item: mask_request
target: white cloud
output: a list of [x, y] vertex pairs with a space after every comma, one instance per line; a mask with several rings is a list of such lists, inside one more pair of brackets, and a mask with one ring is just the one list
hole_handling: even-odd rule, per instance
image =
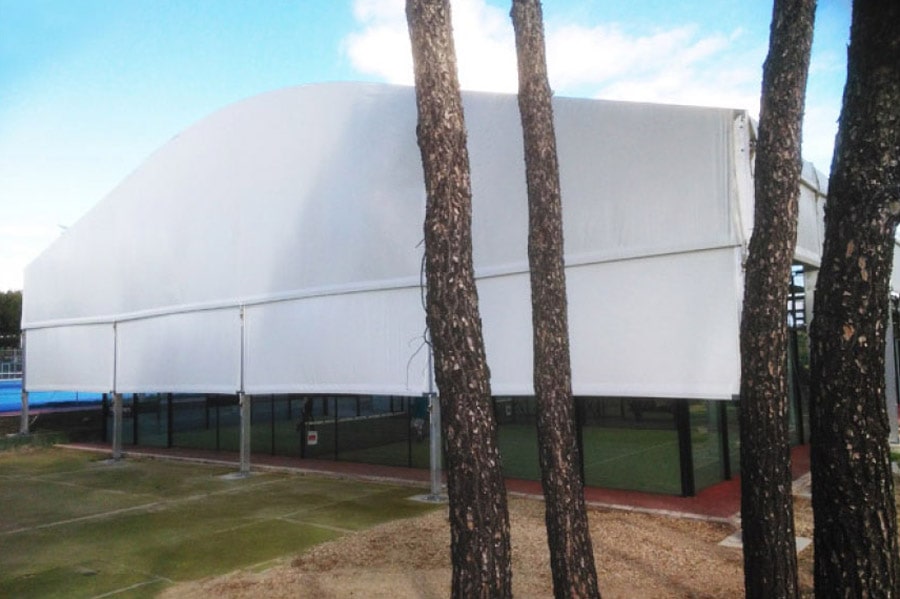
[[[517, 83], [515, 50], [512, 27], [508, 17], [502, 10], [488, 5], [482, 0], [456, 0], [452, 7], [454, 35], [460, 81], [463, 88], [490, 91], [515, 91]], [[403, 0], [357, 0], [354, 5], [354, 14], [361, 27], [360, 31], [350, 34], [344, 41], [344, 49], [356, 69], [363, 73], [380, 78], [392, 83], [413, 84], [413, 67]]]
[[[747, 109], [754, 118], [758, 117], [762, 70], [768, 40], [755, 38], [739, 28], [733, 31], [701, 31], [696, 25], [684, 24], [635, 31], [620, 23], [584, 23], [560, 22], [545, 14], [549, 79], [556, 94], [562, 95]], [[454, 31], [461, 85], [464, 89], [515, 92], [517, 85], [514, 33], [508, 13], [481, 0], [452, 0]], [[345, 39], [345, 50], [355, 68], [366, 75], [394, 83], [413, 83], [412, 63], [403, 0], [356, 0], [353, 8], [359, 29]], [[835, 107], [814, 106], [808, 98], [804, 152], [822, 170], [828, 169], [833, 141]], [[813, 69], [832, 68], [814, 61]]]
[[[678, 26], [637, 34], [626, 32], [618, 23], [591, 25], [547, 21], [547, 51], [551, 83], [557, 93], [645, 101], [686, 102], [744, 107], [749, 98], [754, 105], [758, 100], [760, 54], [750, 71], [729, 49], [741, 36], [740, 30], [729, 35], [716, 32], [702, 36], [695, 26]], [[507, 13], [481, 0], [455, 0], [452, 4], [455, 42], [462, 88], [492, 91], [515, 91], [517, 84], [514, 33]], [[353, 64], [360, 72], [395, 83], [412, 83], [412, 67], [403, 0], [357, 0], [353, 10], [361, 29], [345, 38], [345, 49]]]
[[549, 69], [556, 85], [564, 88], [571, 85], [603, 85], [619, 78], [634, 78], [650, 73], [670, 70], [672, 66], [692, 64], [721, 49], [724, 44], [722, 35], [697, 39], [695, 27], [678, 27], [641, 36], [626, 34], [618, 24], [600, 25], [592, 28], [569, 24], [558, 27], [549, 27], [547, 37]]
[[350, 34], [344, 41], [344, 49], [356, 69], [363, 73], [381, 78], [388, 82], [410, 84], [413, 77], [412, 61], [403, 0], [357, 0], [354, 4], [354, 16], [362, 27], [361, 31]]

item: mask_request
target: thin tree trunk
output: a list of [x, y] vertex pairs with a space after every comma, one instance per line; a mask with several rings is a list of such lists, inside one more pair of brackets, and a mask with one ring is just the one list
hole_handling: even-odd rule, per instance
[[448, 0], [407, 0], [406, 9], [414, 61], [418, 120], [417, 134], [423, 165], [427, 196], [425, 225], [426, 295], [427, 322], [433, 345], [436, 381], [440, 393], [442, 429], [445, 437], [451, 534], [452, 596], [458, 599], [508, 597], [512, 595], [508, 511], [484, 348], [472, 258], [470, 173], [463, 111], [458, 81]]
[[580, 453], [576, 438], [575, 404], [572, 395], [568, 331], [562, 219], [558, 163], [549, 83], [547, 75], [541, 4], [538, 0], [513, 0], [511, 14], [516, 34], [519, 78], [519, 102], [523, 131], [529, 210], [529, 235], [528, 252], [530, 265], [534, 348], [534, 383], [537, 402], [537, 420], [540, 462], [545, 503], [545, 516], [555, 597], [600, 597], [580, 472]]
[[755, 180], [755, 218], [746, 266], [741, 333], [741, 391], [740, 414], [741, 448], [742, 532], [746, 597], [762, 599], [799, 597], [794, 527], [788, 410], [787, 351], [787, 302], [797, 231], [797, 202], [800, 189], [802, 121], [816, 0], [775, 0], [770, 35], [770, 46], [764, 69]]
[[826, 228], [821, 270], [817, 283], [812, 331], [812, 357], [811, 456], [814, 520], [815, 589], [817, 597], [900, 597], [900, 564], [896, 510], [888, 444], [889, 429], [885, 393], [885, 330], [888, 325], [889, 292], [895, 232], [900, 212], [900, 2], [893, 0], [856, 0], [853, 7], [847, 78], [826, 207]]

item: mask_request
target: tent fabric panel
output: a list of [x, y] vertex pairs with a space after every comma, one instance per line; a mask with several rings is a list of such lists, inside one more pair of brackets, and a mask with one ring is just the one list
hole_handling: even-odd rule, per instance
[[795, 251], [795, 259], [807, 265], [815, 267], [819, 267], [824, 239], [824, 197], [815, 190], [805, 185], [801, 185], [798, 200], [798, 228], [797, 243]]
[[[25, 325], [65, 319], [106, 318], [119, 320], [154, 311], [178, 312], [211, 305], [238, 305], [248, 299], [259, 300], [320, 289], [402, 279], [418, 281], [425, 196], [415, 132], [415, 101], [411, 89], [401, 87], [339, 84], [293, 88], [266, 94], [229, 106], [192, 126], [156, 152], [27, 268]], [[65, 294], [52, 293], [59, 280], [79, 279]]]
[[240, 308], [181, 313], [117, 323], [116, 368], [116, 390], [120, 392], [170, 392], [181, 393], [202, 392], [232, 394], [240, 390], [241, 330]]
[[756, 124], [745, 112], [735, 117], [733, 129], [733, 143], [730, 154], [732, 175], [729, 194], [732, 198], [732, 228], [746, 251], [752, 231], [754, 216], [754, 151], [756, 140]]
[[[589, 262], [681, 251], [688, 245], [692, 248], [720, 247], [740, 244], [742, 232], [734, 227], [732, 187], [732, 144], [750, 142], [735, 135], [735, 123], [745, 117], [743, 111], [564, 98], [554, 98], [554, 119], [558, 145], [566, 256], [570, 262]], [[528, 223], [523, 150], [519, 114], [515, 95], [473, 93], [464, 95], [473, 191], [473, 245], [476, 268], [483, 272], [527, 270], [527, 233]]]
[[100, 325], [57, 327], [25, 331], [25, 387], [27, 391], [77, 391], [105, 393], [114, 389], [114, 354], [115, 336], [113, 324]]
[[578, 267], [567, 269], [573, 378], [573, 391], [579, 395], [680, 397], [729, 400], [739, 393], [740, 379], [739, 328], [742, 296], [740, 247]]
[[348, 392], [372, 394], [418, 395], [428, 392], [428, 349], [424, 342], [425, 319], [420, 288], [400, 289], [314, 297], [250, 306], [245, 309], [245, 356], [244, 387], [249, 394], [287, 392]]
[[[118, 260], [117, 249], [111, 239], [104, 239], [104, 232], [90, 222], [97, 218], [98, 207], [94, 207], [88, 214], [64, 232], [25, 269], [22, 314], [22, 327], [29, 328], [51, 321], [70, 319], [80, 317], [95, 317], [112, 313], [105, 306], [108, 298], [119, 293], [112, 279], [98, 274], [112, 269]], [[61, 284], [68, 281], [77, 281], [79, 284]]]
[[687, 243], [694, 247], [717, 247], [740, 244], [740, 232], [733, 230], [732, 215], [734, 199], [730, 192], [731, 172], [730, 168], [734, 121], [740, 113], [731, 110], [629, 103], [601, 103], [573, 99], [559, 105], [554, 115], [557, 133], [560, 138], [559, 157], [567, 258], [570, 262], [657, 254], [682, 250]]
[[[418, 350], [425, 323], [419, 288], [425, 196], [415, 132], [415, 91], [409, 87], [345, 83], [297, 87], [264, 94], [228, 107], [195, 124], [158, 151], [26, 269], [23, 326], [30, 332], [121, 324], [120, 384], [142, 392], [146, 386], [234, 392], [239, 371], [233, 314], [245, 307], [245, 391], [422, 394], [429, 381], [426, 350]], [[752, 223], [752, 124], [744, 111], [557, 98], [554, 107], [560, 161], [575, 384], [579, 394], [730, 398], [736, 391], [737, 327], [742, 279], [740, 264]], [[495, 393], [531, 394], [531, 324], [527, 272], [527, 205], [520, 125], [515, 95], [464, 93], [472, 168], [474, 258]], [[828, 182], [805, 165], [798, 257], [815, 265], [821, 238], [821, 203], [814, 190]], [[652, 323], [649, 343], [617, 338], [646, 328]], [[44, 362], [42, 380], [58, 379]]]
[[477, 279], [479, 302], [486, 356], [491, 376], [491, 390], [494, 395], [533, 395], [533, 335], [529, 273]]
[[[343, 83], [287, 88], [234, 104], [202, 120], [163, 146], [26, 269], [25, 328], [82, 319], [122, 320], [152, 312], [173, 312], [306, 295], [312, 290], [358, 285], [392, 287], [397, 280], [418, 280], [425, 196], [415, 132], [415, 91], [409, 87]], [[606, 260], [667, 252], [740, 243], [740, 235], [733, 230], [730, 165], [734, 123], [743, 113], [731, 110], [555, 98], [566, 246], [570, 261]], [[520, 122], [514, 94], [465, 93], [474, 198], [473, 237], [476, 268], [482, 271], [527, 270], [526, 246], [527, 222]], [[74, 278], [80, 283], [57, 294], [57, 282]]]
[[[663, 397], [729, 400], [739, 392], [740, 366], [738, 336], [741, 299], [740, 270], [740, 247], [727, 249], [567, 267], [567, 277], [573, 393], [585, 396]], [[491, 373], [492, 393], [499, 395], [533, 395], [533, 371], [530, 293], [528, 274], [481, 279], [478, 284], [486, 350]]]

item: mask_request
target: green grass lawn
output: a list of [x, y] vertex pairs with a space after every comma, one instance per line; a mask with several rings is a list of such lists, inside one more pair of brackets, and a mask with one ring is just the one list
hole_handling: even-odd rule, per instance
[[259, 566], [345, 534], [391, 520], [414, 516], [436, 507], [408, 500], [416, 492], [413, 488], [269, 472], [236, 479], [226, 476], [234, 471], [227, 468], [177, 462], [131, 459], [113, 464], [88, 453], [49, 448], [0, 452], [0, 597], [92, 597], [119, 592], [116, 596], [151, 597], [172, 583], [227, 573], [233, 569]]

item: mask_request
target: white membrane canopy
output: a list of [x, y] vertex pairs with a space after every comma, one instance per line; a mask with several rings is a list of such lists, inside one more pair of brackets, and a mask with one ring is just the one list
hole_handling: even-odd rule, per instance
[[[417, 395], [429, 391], [430, 374], [421, 288], [425, 194], [417, 141], [414, 89], [387, 85], [343, 83], [297, 87], [261, 95], [223, 109], [183, 132], [155, 153], [26, 269], [23, 323], [26, 332], [27, 388], [135, 392], [357, 393]], [[742, 264], [752, 224], [752, 124], [744, 111], [558, 98], [554, 102], [562, 187], [574, 393], [578, 394], [729, 399], [739, 390], [738, 331], [742, 290]], [[493, 390], [498, 395], [532, 394], [531, 324], [527, 256], [527, 208], [521, 129], [515, 95], [464, 93], [474, 197], [473, 240], [481, 308]], [[819, 263], [824, 182], [811, 166], [804, 171], [797, 259], [813, 266]]]

